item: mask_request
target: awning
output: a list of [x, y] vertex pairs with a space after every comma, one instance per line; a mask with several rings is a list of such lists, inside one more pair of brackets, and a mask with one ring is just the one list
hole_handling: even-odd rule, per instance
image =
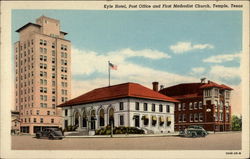
[[171, 117], [167, 117], [167, 121], [170, 122], [171, 122]]
[[148, 116], [147, 115], [143, 115], [142, 118], [142, 120], [148, 119]]
[[157, 120], [156, 116], [152, 116], [152, 120], [158, 121]]
[[159, 118], [160, 122], [164, 122], [164, 119], [161, 115]]

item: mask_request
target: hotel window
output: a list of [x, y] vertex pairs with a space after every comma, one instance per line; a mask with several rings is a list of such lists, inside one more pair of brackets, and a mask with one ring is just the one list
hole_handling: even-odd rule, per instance
[[124, 116], [122, 115], [120, 115], [120, 126], [123, 126], [124, 124]]
[[52, 71], [55, 71], [55, 65], [52, 65]]
[[218, 97], [219, 95], [219, 90], [217, 89], [215, 89], [215, 96]]
[[40, 45], [43, 45], [43, 41], [44, 40], [40, 39]]
[[139, 102], [136, 102], [135, 105], [135, 110], [139, 110]]
[[40, 113], [39, 109], [38, 111], [37, 109], [36, 114], [39, 115]]
[[203, 102], [199, 101], [199, 109], [202, 109], [202, 103]]
[[40, 87], [40, 92], [43, 92], [43, 87]]
[[152, 111], [155, 112], [155, 104], [152, 104]]
[[194, 115], [194, 121], [197, 122], [198, 122], [198, 114], [196, 112]]
[[52, 94], [55, 94], [55, 88], [52, 88]]
[[52, 56], [55, 56], [55, 50], [52, 50]]
[[64, 57], [67, 58], [67, 53], [65, 51]]
[[55, 58], [52, 58], [52, 63], [55, 63]]
[[44, 80], [40, 79], [40, 84], [43, 85], [43, 81]]
[[50, 111], [47, 111], [47, 115], [50, 115]]
[[219, 107], [218, 106], [218, 102], [219, 101], [215, 100], [215, 108]]
[[190, 122], [193, 122], [193, 114], [190, 114]]
[[197, 102], [194, 102], [194, 109], [198, 109], [198, 107]]
[[183, 114], [183, 118], [182, 116], [183, 119], [183, 122], [186, 122], [186, 114]]
[[51, 119], [51, 123], [54, 123], [54, 119]]
[[119, 106], [120, 110], [124, 110], [124, 105], [123, 104], [125, 103], [121, 102], [120, 101]]
[[179, 114], [179, 122], [182, 122], [182, 114]]
[[178, 107], [179, 112], [181, 109], [181, 104], [179, 102]]
[[43, 61], [43, 57], [44, 56], [40, 55], [40, 60]]
[[35, 119], [34, 117], [33, 122], [36, 123], [36, 118]]
[[47, 64], [44, 64], [43, 68], [46, 69], [47, 69]]
[[55, 73], [52, 73], [52, 78], [55, 78]]
[[44, 101], [47, 101], [47, 96], [45, 94], [44, 99]]
[[199, 121], [202, 122], [203, 120], [203, 114], [201, 113], [199, 113]]
[[45, 47], [47, 45], [47, 41], [45, 39], [43, 44], [44, 44]]
[[55, 104], [52, 104], [52, 108], [55, 109]]
[[40, 118], [40, 123], [43, 123], [43, 118]]
[[226, 121], [229, 121], [230, 116], [228, 112], [226, 115]]
[[66, 108], [65, 110], [64, 113], [65, 111], [65, 116], [68, 116], [68, 110]]
[[62, 51], [61, 53], [61, 58], [65, 57], [64, 56], [64, 53]]
[[148, 104], [146, 103], [144, 103], [144, 111], [147, 111], [148, 109]]
[[159, 107], [159, 112], [163, 112], [163, 105], [160, 104]]
[[166, 112], [169, 113], [170, 113], [170, 105], [166, 105]]
[[55, 102], [55, 96], [52, 96], [52, 102]]
[[221, 121], [225, 120], [223, 118], [223, 113], [220, 113], [220, 121]]
[[44, 56], [44, 61], [47, 61], [47, 56]]
[[193, 109], [193, 105], [191, 101], [189, 104], [189, 109], [192, 110]]
[[52, 48], [55, 48], [55, 43], [52, 43]]
[[43, 89], [44, 94], [45, 93], [47, 93], [47, 88], [45, 86]]
[[52, 81], [52, 86], [55, 86], [55, 81]]
[[185, 110], [185, 103], [182, 103], [182, 109]]

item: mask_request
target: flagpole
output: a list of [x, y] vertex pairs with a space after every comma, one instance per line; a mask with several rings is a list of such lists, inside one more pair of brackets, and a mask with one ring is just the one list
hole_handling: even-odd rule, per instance
[[110, 61], [108, 61], [108, 69], [109, 81], [109, 87], [110, 85]]

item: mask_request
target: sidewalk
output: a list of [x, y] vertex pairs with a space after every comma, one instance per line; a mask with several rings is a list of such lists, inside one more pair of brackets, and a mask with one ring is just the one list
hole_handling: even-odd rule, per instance
[[[175, 136], [179, 135], [179, 132], [174, 132], [176, 133], [162, 134], [113, 134], [112, 138], [113, 137], [114, 138], [126, 138], [141, 137], [158, 137], [171, 136]], [[111, 137], [111, 135], [96, 135], [90, 136], [86, 135], [78, 136], [67, 136], [67, 135], [64, 137], [69, 138], [111, 138]]]

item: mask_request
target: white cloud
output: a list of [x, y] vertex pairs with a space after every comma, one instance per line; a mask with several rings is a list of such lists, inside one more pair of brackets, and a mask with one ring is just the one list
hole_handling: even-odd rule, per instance
[[209, 76], [214, 79], [221, 80], [226, 80], [236, 78], [241, 76], [240, 69], [239, 67], [227, 67], [219, 65], [214, 65], [216, 66], [212, 66], [210, 72], [209, 71]]
[[205, 69], [204, 67], [194, 67], [196, 68], [192, 68], [190, 74], [193, 75], [198, 75], [204, 73]]
[[197, 50], [208, 49], [206, 48], [210, 49], [214, 48], [214, 46], [210, 44], [193, 44], [190, 42], [178, 42], [177, 44], [173, 45], [170, 46], [170, 48], [174, 53], [179, 54], [190, 51]]
[[203, 62], [216, 63], [220, 63], [230, 61], [232, 61], [236, 59], [240, 58], [241, 54], [242, 53], [238, 53], [234, 54], [226, 54], [214, 56], [209, 57], [203, 60]]
[[103, 73], [107, 71], [107, 64], [109, 60], [113, 63], [117, 65], [119, 65], [124, 64], [126, 59], [132, 57], [142, 57], [155, 60], [158, 59], [167, 59], [171, 57], [166, 53], [165, 53], [155, 50], [148, 49], [136, 51], [131, 49], [124, 49], [116, 51], [109, 52], [105, 54], [100, 54], [96, 52], [92, 51], [84, 50], [80, 50], [73, 47], [72, 48], [72, 73], [75, 74], [83, 74], [88, 75], [94, 72], [101, 72]]
[[72, 97], [75, 97], [86, 92], [96, 88], [103, 87], [108, 85], [108, 63], [109, 60], [114, 64], [118, 65], [118, 71], [111, 70], [111, 85], [116, 84], [128, 82], [134, 82], [139, 83], [150, 88], [152, 88], [151, 84], [153, 81], [157, 81], [161, 84], [168, 86], [182, 82], [193, 82], [198, 79], [192, 77], [181, 75], [153, 69], [152, 68], [144, 67], [138, 64], [130, 62], [125, 59], [138, 56], [152, 59], [156, 59], [169, 58], [168, 54], [154, 50], [146, 50], [134, 51], [130, 49], [125, 49], [115, 52], [111, 52], [104, 54], [100, 54], [96, 52], [90, 51], [81, 50], [72, 48], [72, 75], [78, 75], [87, 76], [93, 73], [98, 73], [102, 75], [107, 75], [103, 78], [88, 79], [82, 80], [72, 79]]

